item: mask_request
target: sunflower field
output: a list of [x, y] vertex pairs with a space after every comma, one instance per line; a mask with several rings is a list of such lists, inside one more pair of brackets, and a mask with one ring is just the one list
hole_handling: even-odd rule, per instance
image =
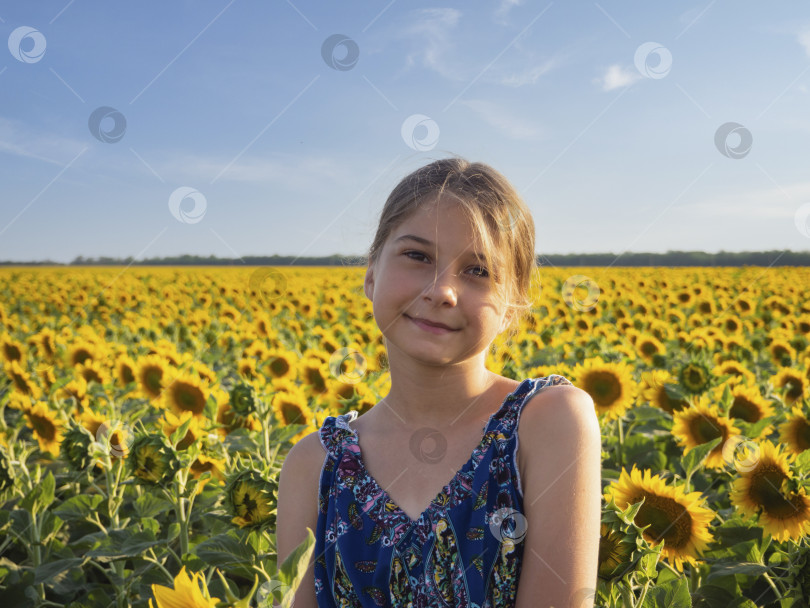
[[[362, 288], [364, 268], [321, 268], [35, 268], [0, 268], [0, 597], [3, 606], [68, 607], [238, 607], [287, 605], [314, 548], [312, 535], [281, 565], [276, 561], [275, 518], [279, 470], [289, 448], [331, 415], [371, 409], [390, 389], [385, 346]], [[498, 337], [487, 357], [490, 370], [515, 379], [561, 373], [593, 397], [603, 434], [603, 504], [598, 582], [582, 592], [582, 605], [618, 607], [809, 607], [810, 603], [810, 273], [804, 268], [541, 268], [536, 274], [534, 307], [515, 337]]]

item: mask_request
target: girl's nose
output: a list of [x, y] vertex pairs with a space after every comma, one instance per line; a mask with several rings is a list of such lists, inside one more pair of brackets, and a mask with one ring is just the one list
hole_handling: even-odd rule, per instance
[[436, 277], [425, 289], [423, 293], [424, 297], [435, 304], [443, 304], [446, 302], [454, 306], [457, 304], [457, 291], [455, 283], [457, 277], [448, 272], [444, 272]]

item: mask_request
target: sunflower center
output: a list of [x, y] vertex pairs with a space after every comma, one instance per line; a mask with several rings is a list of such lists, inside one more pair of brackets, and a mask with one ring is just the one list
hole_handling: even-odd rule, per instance
[[284, 419], [285, 424], [293, 424], [297, 423], [302, 417], [302, 412], [300, 408], [296, 405], [291, 403], [282, 403], [280, 408]]
[[20, 361], [22, 358], [21, 352], [19, 348], [11, 344], [4, 344], [4, 350], [5, 358], [9, 361]]
[[205, 397], [199, 388], [179, 381], [174, 387], [173, 394], [176, 403], [179, 408], [184, 411], [190, 411], [196, 415], [202, 414], [205, 404]]
[[134, 373], [131, 367], [127, 365], [124, 365], [121, 371], [121, 375], [125, 383], [128, 384], [135, 381]]
[[785, 380], [781, 388], [787, 388], [786, 396], [789, 400], [794, 401], [802, 396], [804, 387], [801, 378], [788, 376]]
[[54, 424], [47, 418], [37, 415], [31, 415], [31, 423], [33, 428], [39, 436], [47, 441], [53, 441], [55, 437], [56, 429]]
[[644, 531], [644, 535], [656, 542], [665, 541], [665, 546], [677, 549], [682, 549], [687, 545], [691, 536], [691, 529], [692, 519], [686, 508], [675, 500], [666, 497], [645, 493], [633, 498], [630, 503], [639, 502], [643, 497], [645, 501], [635, 518], [635, 522], [640, 527], [651, 526]]
[[284, 358], [280, 357], [276, 357], [269, 365], [271, 371], [273, 375], [277, 377], [281, 377], [287, 374], [290, 369], [290, 365]]
[[798, 447], [802, 450], [810, 449], [810, 425], [803, 417], [795, 420], [793, 424], [795, 440]]
[[72, 359], [72, 365], [83, 364], [87, 360], [92, 358], [90, 352], [85, 349], [81, 348], [74, 352]]
[[148, 389], [154, 393], [159, 393], [161, 389], [162, 371], [156, 368], [149, 368], [144, 375], [144, 382]]
[[729, 411], [730, 416], [736, 418], [752, 423], [758, 421], [761, 417], [761, 413], [759, 408], [757, 405], [747, 398], [742, 396], [736, 396]]
[[689, 367], [687, 371], [684, 375], [684, 381], [687, 385], [689, 387], [693, 389], [697, 389], [703, 386], [705, 379], [703, 373], [699, 368], [693, 367]]
[[641, 346], [641, 353], [646, 356], [651, 356], [657, 353], [658, 350], [655, 344], [649, 341], [644, 341]]
[[723, 435], [723, 431], [703, 416], [695, 416], [689, 423], [690, 432], [698, 444], [703, 444]]
[[605, 407], [609, 406], [619, 399], [621, 395], [621, 386], [617, 381], [614, 375], [609, 372], [597, 371], [589, 373], [588, 392], [599, 406]]
[[794, 517], [803, 510], [803, 503], [800, 496], [795, 495], [788, 499], [781, 491], [781, 484], [787, 478], [782, 470], [772, 465], [764, 465], [761, 471], [757, 472], [752, 478], [750, 490], [750, 495], [753, 501], [757, 504], [771, 517], [779, 519], [788, 519]]

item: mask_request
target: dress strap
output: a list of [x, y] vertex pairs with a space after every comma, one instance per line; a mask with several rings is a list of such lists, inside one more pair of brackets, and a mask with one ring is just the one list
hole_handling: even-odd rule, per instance
[[357, 443], [357, 436], [355, 431], [348, 424], [358, 416], [358, 411], [352, 410], [345, 414], [337, 416], [328, 416], [324, 421], [319, 431], [319, 437], [322, 445], [329, 455], [337, 459], [344, 450], [346, 445], [352, 443]]

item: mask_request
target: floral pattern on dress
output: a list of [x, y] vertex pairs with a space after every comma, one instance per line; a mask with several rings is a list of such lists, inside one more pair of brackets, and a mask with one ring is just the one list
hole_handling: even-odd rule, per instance
[[522, 407], [537, 391], [549, 386], [571, 383], [561, 375], [523, 380], [489, 419], [480, 442], [464, 465], [415, 521], [409, 518], [365, 469], [356, 432], [348, 424], [357, 417], [357, 412], [327, 417], [318, 433], [327, 454], [320, 477], [314, 570], [317, 605], [323, 608], [436, 608], [514, 608], [523, 557], [522, 537], [511, 538], [493, 527], [493, 514], [504, 508], [522, 512], [523, 500], [515, 458], [518, 422]]

